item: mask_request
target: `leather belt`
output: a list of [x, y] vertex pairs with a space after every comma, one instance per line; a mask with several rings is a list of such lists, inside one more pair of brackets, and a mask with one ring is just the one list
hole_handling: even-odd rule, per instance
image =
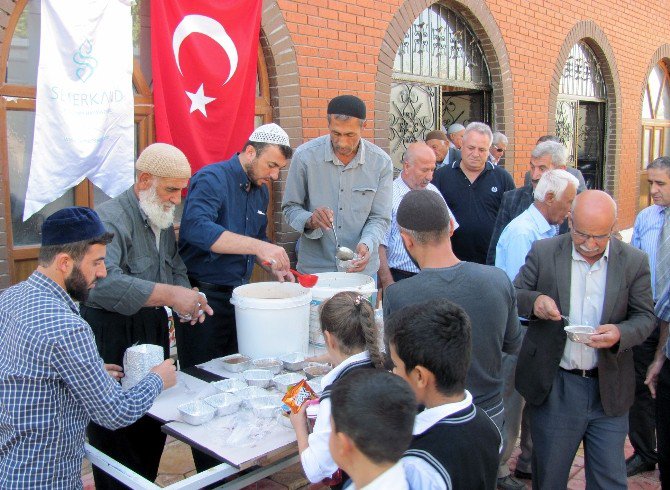
[[583, 377], [590, 378], [598, 378], [598, 368], [588, 369], [589, 370], [577, 369], [565, 369], [560, 367], [561, 370], [567, 373]]
[[199, 281], [190, 276], [189, 277], [189, 281], [193, 287], [197, 287], [201, 290], [207, 290], [219, 292], [232, 292], [236, 286], [223, 285], [219, 285], [202, 281]]

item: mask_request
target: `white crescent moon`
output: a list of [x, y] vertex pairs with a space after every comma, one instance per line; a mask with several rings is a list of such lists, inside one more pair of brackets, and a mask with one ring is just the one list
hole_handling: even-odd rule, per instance
[[236, 71], [238, 60], [238, 54], [234, 43], [221, 24], [210, 17], [199, 15], [186, 15], [175, 29], [173, 36], [173, 49], [174, 55], [179, 72], [183, 75], [179, 60], [179, 51], [182, 43], [191, 33], [199, 33], [208, 36], [220, 45], [224, 50], [228, 56], [230, 61], [230, 72], [227, 79], [223, 84], [224, 85], [229, 81]]

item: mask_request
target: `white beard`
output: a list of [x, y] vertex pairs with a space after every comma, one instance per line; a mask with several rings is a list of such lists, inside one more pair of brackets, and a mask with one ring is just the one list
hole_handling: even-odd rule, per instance
[[169, 203], [170, 208], [166, 211], [165, 208], [168, 204], [161, 202], [157, 195], [155, 186], [153, 184], [152, 187], [146, 190], [139, 191], [139, 203], [140, 207], [152, 224], [162, 230], [167, 228], [173, 224], [176, 207], [173, 203]]

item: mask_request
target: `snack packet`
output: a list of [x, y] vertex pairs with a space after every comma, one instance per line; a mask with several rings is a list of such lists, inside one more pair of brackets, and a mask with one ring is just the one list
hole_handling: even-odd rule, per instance
[[303, 379], [295, 385], [287, 390], [287, 392], [282, 399], [283, 400], [285, 411], [291, 410], [293, 413], [297, 413], [306, 401], [317, 398], [317, 396], [310, 386], [307, 384], [306, 380]]

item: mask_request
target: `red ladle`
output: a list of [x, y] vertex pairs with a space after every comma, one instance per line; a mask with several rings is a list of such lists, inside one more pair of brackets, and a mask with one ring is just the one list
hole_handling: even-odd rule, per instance
[[318, 280], [318, 276], [311, 274], [301, 273], [293, 269], [289, 269], [296, 277], [300, 285], [307, 288], [311, 288], [314, 287]]
[[[310, 288], [314, 287], [318, 280], [318, 276], [311, 274], [301, 273], [293, 269], [289, 269], [294, 275], [297, 279], [300, 285], [307, 288]], [[267, 261], [262, 261], [263, 265], [270, 267], [272, 266], [271, 262]]]

